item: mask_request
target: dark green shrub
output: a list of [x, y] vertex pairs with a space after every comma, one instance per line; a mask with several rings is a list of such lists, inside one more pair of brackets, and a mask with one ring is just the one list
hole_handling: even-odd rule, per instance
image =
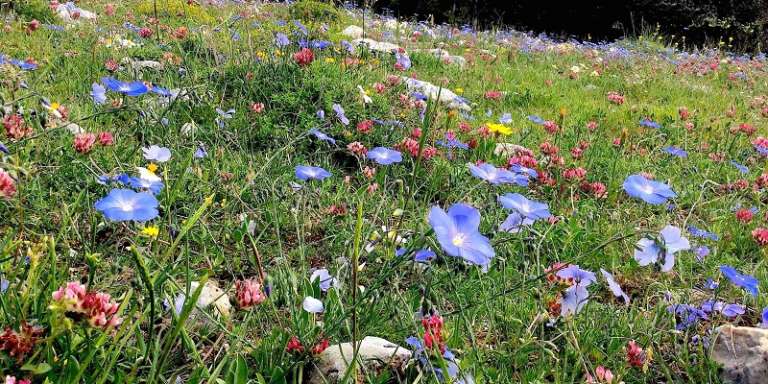
[[49, 6], [47, 1], [41, 0], [27, 0], [23, 1], [11, 2], [10, 5], [15, 13], [22, 19], [26, 21], [37, 20], [46, 23], [50, 23], [54, 21], [55, 15]]

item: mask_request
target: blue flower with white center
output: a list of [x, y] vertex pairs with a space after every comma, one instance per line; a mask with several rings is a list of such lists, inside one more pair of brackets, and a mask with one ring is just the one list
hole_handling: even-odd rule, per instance
[[623, 184], [624, 190], [631, 196], [642, 200], [650, 204], [657, 205], [663, 204], [669, 199], [677, 196], [668, 185], [657, 181], [650, 180], [639, 174], [627, 176]]
[[120, 222], [125, 221], [134, 221], [143, 222], [151, 220], [157, 217], [159, 213], [158, 208], [158, 202], [153, 194], [146, 192], [137, 192], [127, 189], [112, 189], [109, 194], [95, 203], [94, 207], [105, 216], [108, 220]]
[[675, 261], [675, 253], [690, 249], [690, 243], [686, 238], [681, 236], [681, 229], [675, 226], [667, 225], [660, 232], [660, 238], [656, 239], [646, 238], [640, 239], [636, 244], [636, 248], [634, 252], [634, 257], [638, 262], [640, 266], [645, 266], [656, 263], [663, 257], [664, 261], [661, 267], [661, 272], [669, 272], [673, 269]]
[[502, 124], [509, 124], [513, 121], [511, 113], [505, 113], [500, 117], [499, 122]]
[[739, 273], [736, 269], [730, 266], [726, 265], [722, 265], [720, 268], [721, 273], [729, 280], [735, 285], [744, 289], [752, 295], [757, 298], [759, 290], [758, 288], [759, 284], [758, 280], [754, 276]]
[[479, 166], [468, 162], [468, 166], [471, 174], [476, 177], [486, 181], [492, 185], [511, 184], [516, 184], [522, 186], [528, 186], [528, 176], [517, 174], [505, 169], [496, 167], [489, 163], [484, 163]]
[[130, 96], [134, 97], [143, 95], [149, 91], [148, 87], [141, 81], [136, 81], [126, 82], [120, 81], [112, 77], [105, 77], [100, 80], [104, 85], [112, 91], [121, 93]]
[[546, 219], [552, 216], [546, 203], [542, 203], [528, 199], [519, 193], [509, 193], [498, 197], [499, 203], [507, 209], [511, 209], [517, 212], [525, 218], [531, 219], [533, 220]]
[[495, 254], [489, 240], [478, 231], [480, 220], [480, 214], [476, 208], [462, 203], [458, 203], [451, 206], [447, 212], [436, 206], [432, 207], [428, 216], [428, 220], [436, 235], [438, 241], [445, 253], [454, 257], [459, 257], [472, 264], [487, 267]]
[[307, 166], [300, 165], [295, 168], [295, 176], [299, 179], [304, 181], [311, 180], [319, 180], [321, 181], [328, 177], [332, 174], [321, 167]]
[[390, 165], [394, 163], [398, 163], [402, 161], [402, 154], [398, 151], [383, 147], [377, 147], [368, 151], [367, 156], [368, 159], [372, 160], [381, 165]]

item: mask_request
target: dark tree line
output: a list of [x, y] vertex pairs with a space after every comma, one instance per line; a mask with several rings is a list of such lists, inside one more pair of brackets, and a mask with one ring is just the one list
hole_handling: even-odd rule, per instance
[[500, 0], [357, 0], [359, 5], [371, 6], [380, 12], [388, 10], [398, 17], [415, 17], [422, 20], [432, 17], [436, 23], [445, 22], [470, 25], [486, 28], [491, 26], [508, 25], [519, 29], [550, 33], [557, 36], [596, 40], [606, 40], [658, 31], [667, 36], [674, 35], [679, 43], [685, 36], [685, 43], [691, 45], [716, 44], [722, 41], [727, 44], [732, 43], [734, 50], [755, 51], [764, 50], [768, 41], [768, 0], [604, 0], [582, 1]]

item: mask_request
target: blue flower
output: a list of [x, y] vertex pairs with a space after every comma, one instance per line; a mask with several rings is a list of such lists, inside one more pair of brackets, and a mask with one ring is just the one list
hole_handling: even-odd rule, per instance
[[660, 124], [649, 119], [645, 118], [640, 121], [640, 124], [641, 126], [655, 129], [660, 129], [661, 127], [661, 125]]
[[623, 184], [624, 190], [631, 196], [642, 200], [650, 204], [657, 205], [665, 203], [669, 199], [677, 196], [668, 185], [657, 181], [650, 180], [639, 174], [627, 176]]
[[299, 165], [295, 169], [295, 176], [299, 179], [304, 181], [311, 180], [322, 180], [332, 175], [331, 173], [320, 167], [308, 166]]
[[109, 221], [137, 221], [142, 222], [154, 219], [158, 216], [158, 202], [153, 194], [146, 192], [137, 192], [127, 189], [112, 189], [109, 194], [95, 203], [94, 207], [104, 215]]
[[565, 290], [561, 302], [561, 316], [565, 316], [579, 313], [588, 300], [589, 294], [587, 288], [589, 285], [596, 281], [596, 277], [594, 273], [586, 270], [581, 269], [578, 265], [571, 265], [558, 271], [556, 274], [559, 278], [571, 280], [573, 284]]
[[345, 115], [345, 112], [342, 106], [338, 104], [333, 104], [332, 108], [336, 113], [337, 117], [344, 126], [349, 125], [350, 121], [349, 120]]
[[105, 104], [107, 99], [106, 96], [106, 91], [105, 87], [97, 83], [92, 83], [92, 90], [90, 94], [95, 104], [100, 105]]
[[373, 160], [377, 163], [381, 165], [390, 165], [394, 163], [398, 163], [402, 161], [402, 154], [398, 151], [383, 147], [377, 147], [368, 151], [367, 156], [368, 159]]
[[398, 64], [402, 69], [406, 70], [411, 68], [411, 61], [408, 55], [404, 53], [397, 52], [395, 53], [396, 57], [396, 64]]
[[702, 261], [704, 258], [710, 254], [710, 249], [705, 245], [701, 245], [699, 246], [698, 246], [693, 250], [696, 255], [696, 257], [698, 261]]
[[745, 174], [749, 173], [749, 168], [737, 162], [732, 160], [730, 163], [732, 165], [738, 169], [740, 173]]
[[166, 162], [171, 158], [171, 150], [165, 147], [160, 147], [156, 145], [151, 145], [153, 146], [142, 148], [145, 159], [151, 161], [156, 161], [161, 163]]
[[336, 144], [336, 143], [335, 139], [324, 133], [318, 129], [317, 128], [313, 128], [309, 130], [309, 133], [319, 139], [327, 142], [332, 144]]
[[511, 212], [508, 216], [499, 226], [499, 231], [511, 233], [518, 233], [525, 226], [531, 226], [535, 221], [529, 218], [525, 218], [517, 212]]
[[692, 235], [696, 237], [708, 239], [713, 241], [717, 241], [719, 240], [719, 236], [711, 232], [709, 232], [705, 230], [700, 229], [692, 225], [689, 225], [687, 229]]
[[511, 113], [505, 113], [500, 117], [499, 122], [502, 124], [508, 124], [512, 123], [512, 117]]
[[136, 167], [139, 173], [139, 177], [126, 177], [123, 181], [128, 185], [137, 190], [149, 190], [152, 194], [156, 195], [160, 193], [164, 186], [162, 179], [147, 169], [142, 167]]
[[326, 292], [331, 288], [337, 286], [337, 279], [332, 276], [326, 268], [316, 269], [310, 276], [310, 281], [313, 282], [316, 280], [319, 280], [319, 286], [322, 291]]
[[428, 220], [436, 235], [438, 241], [442, 248], [448, 255], [461, 258], [472, 264], [487, 267], [495, 253], [488, 239], [478, 232], [480, 221], [480, 214], [476, 208], [462, 203], [458, 203], [451, 206], [447, 212], [436, 206], [432, 207], [428, 216]]
[[686, 238], [681, 236], [681, 229], [675, 226], [667, 225], [660, 232], [660, 238], [656, 240], [649, 238], [640, 239], [636, 244], [634, 255], [635, 260], [637, 260], [640, 266], [645, 266], [656, 263], [663, 255], [664, 261], [661, 267], [661, 271], [666, 272], [671, 271], [674, 266], [675, 260], [674, 254], [678, 252], [690, 249], [690, 243]]
[[542, 203], [530, 200], [518, 193], [509, 193], [498, 197], [498, 200], [505, 208], [514, 210], [524, 217], [533, 220], [546, 219], [552, 216], [548, 209], [548, 205], [546, 203]]
[[752, 295], [752, 296], [757, 297], [758, 293], [758, 289], [759, 283], [753, 276], [739, 273], [736, 269], [730, 266], [726, 265], [721, 265], [720, 268], [721, 273], [735, 285], [744, 289]]
[[287, 36], [283, 33], [277, 33], [275, 37], [275, 42], [276, 46], [280, 47], [284, 47], [290, 44], [290, 41]]
[[341, 40], [340, 44], [344, 50], [351, 54], [354, 53], [354, 47], [352, 44], [345, 40]]
[[455, 138], [451, 138], [453, 139], [440, 140], [436, 141], [436, 145], [449, 149], [463, 149], [465, 150], [469, 148], [468, 144], [464, 143], [459, 140]]
[[531, 168], [526, 167], [519, 164], [513, 164], [510, 169], [511, 171], [516, 173], [519, 174], [523, 174], [527, 175], [532, 178], [537, 178], [538, 174], [536, 170]]
[[199, 145], [193, 156], [195, 157], [193, 158], [200, 159], [204, 158], [207, 156], [207, 152], [204, 147], [205, 146]]
[[10, 152], [6, 146], [1, 142], [0, 143], [0, 152], [2, 152], [6, 154], [10, 154]]
[[488, 182], [493, 185], [508, 184], [516, 184], [522, 186], [528, 186], [528, 177], [525, 175], [516, 174], [508, 170], [502, 168], [498, 168], [489, 163], [484, 163], [478, 166], [469, 162], [468, 166], [472, 175]]
[[620, 285], [616, 282], [612, 274], [601, 268], [600, 270], [608, 285], [609, 289], [614, 295], [615, 297], [624, 299], [625, 304], [629, 304], [630, 300], [627, 294], [623, 290]]
[[416, 251], [414, 255], [414, 261], [417, 262], [424, 263], [428, 262], [436, 257], [436, 256], [435, 252], [429, 249], [422, 249], [417, 251]]
[[120, 81], [112, 77], [105, 77], [100, 80], [106, 87], [115, 92], [123, 93], [128, 96], [139, 96], [144, 94], [148, 92], [149, 90], [143, 82], [139, 81], [126, 82]]
[[544, 119], [536, 115], [530, 115], [526, 117], [532, 122], [539, 125], [543, 124], [545, 121]]
[[163, 97], [169, 97], [173, 96], [172, 92], [166, 88], [161, 87], [156, 85], [152, 85], [151, 92]]
[[318, 118], [320, 120], [324, 120], [325, 118], [325, 111], [321, 109], [316, 112], [317, 119]]
[[663, 151], [671, 155], [676, 156], [682, 158], [686, 158], [689, 154], [684, 150], [678, 147], [674, 146], [668, 146], [663, 148]]
[[706, 312], [694, 306], [687, 304], [674, 304], [667, 307], [668, 312], [675, 315], [678, 320], [676, 327], [676, 329], [681, 330], [688, 328], [697, 324], [701, 320], [707, 320], [708, 316]]
[[225, 124], [225, 120], [229, 120], [232, 119], [236, 110], [232, 108], [226, 111], [222, 110], [222, 109], [217, 107], [215, 110], [218, 115], [218, 117], [216, 117], [215, 121], [219, 127], [220, 128], [224, 128]]
[[760, 325], [761, 328], [768, 328], [768, 307], [765, 307], [762, 312], [762, 321]]

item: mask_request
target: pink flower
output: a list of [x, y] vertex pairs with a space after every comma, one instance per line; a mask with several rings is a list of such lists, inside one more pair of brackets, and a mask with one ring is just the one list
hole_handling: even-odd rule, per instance
[[22, 139], [24, 137], [29, 135], [33, 132], [32, 128], [27, 126], [22, 116], [18, 114], [8, 114], [3, 118], [2, 122], [8, 136], [16, 140]]
[[681, 119], [682, 120], [688, 120], [689, 116], [690, 118], [690, 113], [688, 109], [684, 106], [679, 108], [678, 112]]
[[379, 83], [378, 82], [374, 84], [373, 87], [376, 92], [380, 94], [384, 92], [386, 88], [385, 84]]
[[236, 281], [235, 285], [236, 287], [236, 294], [238, 306], [241, 308], [248, 308], [260, 304], [266, 300], [266, 296], [262, 289], [261, 285], [257, 279], [253, 278], [252, 279], [240, 280]]
[[542, 153], [548, 156], [552, 156], [557, 154], [559, 152], [559, 148], [551, 143], [547, 141], [546, 141], [542, 143], [541, 143], [539, 147]]
[[642, 348], [636, 344], [635, 340], [629, 340], [626, 350], [626, 357], [627, 361], [631, 366], [636, 367], [641, 367], [645, 365], [646, 361], [646, 354]]
[[265, 107], [264, 103], [258, 102], [260, 103], [253, 103], [250, 108], [252, 112], [259, 114], [263, 112], [265, 108]]
[[361, 133], [366, 134], [370, 132], [372, 130], [374, 123], [372, 120], [363, 120], [357, 124], [357, 131]]
[[105, 146], [110, 146], [114, 144], [114, 138], [112, 133], [107, 131], [103, 131], [98, 134], [98, 141], [100, 145]]
[[0, 197], [8, 199], [12, 198], [16, 193], [16, 189], [15, 182], [11, 176], [7, 172], [0, 168]]
[[581, 180], [585, 177], [587, 172], [584, 168], [578, 167], [576, 168], [570, 168], [563, 171], [563, 177], [567, 179], [568, 180]]
[[296, 336], [292, 336], [286, 346], [286, 351], [290, 353], [299, 352], [297, 353], [303, 352], [304, 348], [299, 340]]
[[73, 146], [75, 150], [79, 153], [89, 153], [96, 141], [96, 136], [92, 133], [86, 132], [84, 133], [80, 133], [75, 135], [73, 141]]
[[13, 376], [8, 375], [6, 376], [5, 377], [4, 384], [31, 384], [31, 381], [27, 379], [17, 379], [17, 378]]
[[107, 3], [105, 7], [105, 14], [108, 16], [113, 16], [115, 12], [115, 5], [112, 3]]
[[598, 123], [595, 121], [589, 121], [587, 124], [587, 128], [590, 132], [594, 132], [598, 127]]
[[139, 36], [143, 38], [146, 38], [151, 37], [153, 33], [152, 29], [151, 29], [147, 27], [142, 27], [139, 31]]
[[544, 129], [550, 134], [554, 134], [558, 132], [560, 128], [558, 124], [553, 121], [545, 121], [543, 124]]
[[311, 64], [314, 59], [314, 55], [311, 49], [306, 48], [302, 48], [299, 52], [294, 53], [293, 57], [294, 61], [300, 66], [303, 67]]
[[746, 224], [752, 221], [754, 214], [750, 209], [744, 208], [740, 208], [742, 209], [737, 210], [735, 214], [736, 218], [741, 222]]
[[501, 91], [487, 91], [486, 93], [485, 91], [484, 97], [489, 100], [497, 100], [501, 99], [503, 95]]
[[356, 155], [363, 156], [367, 153], [367, 149], [362, 143], [355, 141], [356, 142], [352, 142], [347, 145], [347, 149], [356, 154]]
[[760, 227], [755, 229], [752, 231], [752, 235], [753, 239], [761, 246], [765, 246], [768, 245], [768, 228]]
[[115, 60], [111, 58], [105, 61], [105, 67], [108, 71], [113, 72], [117, 71], [119, 69], [119, 65], [116, 60]]
[[608, 100], [613, 103], [617, 105], [622, 105], [625, 101], [625, 100], [624, 96], [620, 95], [619, 93], [615, 92], [611, 91], [613, 92], [608, 92], [607, 97]]
[[376, 172], [376, 168], [372, 168], [367, 166], [363, 169], [363, 173], [366, 178], [371, 179], [375, 176]]
[[323, 338], [319, 343], [312, 347], [311, 351], [313, 355], [314, 354], [317, 355], [321, 353], [326, 349], [329, 347], [329, 341], [327, 338]]
[[76, 282], [70, 282], [52, 294], [53, 299], [57, 307], [61, 308], [67, 314], [77, 314], [76, 318], [84, 317], [92, 327], [101, 328], [116, 327], [122, 322], [122, 318], [116, 316], [119, 305], [111, 299], [109, 294], [87, 290], [85, 286]]

